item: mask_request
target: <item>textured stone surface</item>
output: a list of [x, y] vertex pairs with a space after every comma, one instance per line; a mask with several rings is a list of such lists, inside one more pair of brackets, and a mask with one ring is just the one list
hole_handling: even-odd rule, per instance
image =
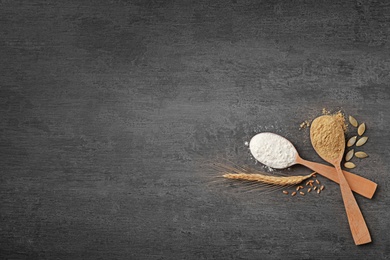
[[[390, 141], [390, 4], [386, 0], [364, 1], [266, 1], [245, 0], [219, 1], [19, 1], [1, 0], [0, 5], [0, 218], [0, 259], [11, 259], [388, 259], [390, 254], [389, 167]], [[321, 162], [310, 145], [308, 130], [298, 130], [300, 122], [318, 116], [324, 107], [334, 111], [340, 109], [366, 123], [369, 140], [364, 149], [371, 157], [354, 161], [358, 167], [352, 171], [379, 183], [379, 190], [372, 201], [356, 195], [372, 235], [373, 244], [356, 247], [351, 237], [338, 185], [319, 177], [327, 189], [319, 196], [291, 197], [221, 180], [204, 164], [226, 160], [264, 170], [251, 159], [244, 142], [260, 131], [272, 131], [290, 139], [304, 158]], [[300, 174], [311, 172], [303, 167], [295, 166], [283, 173]]]

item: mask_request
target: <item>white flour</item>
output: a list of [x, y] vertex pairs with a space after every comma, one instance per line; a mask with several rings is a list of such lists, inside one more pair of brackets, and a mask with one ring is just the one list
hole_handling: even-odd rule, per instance
[[297, 154], [295, 147], [286, 139], [278, 135], [266, 132], [255, 135], [250, 141], [249, 146], [251, 152], [255, 159], [267, 166], [278, 169], [286, 168], [294, 164]]

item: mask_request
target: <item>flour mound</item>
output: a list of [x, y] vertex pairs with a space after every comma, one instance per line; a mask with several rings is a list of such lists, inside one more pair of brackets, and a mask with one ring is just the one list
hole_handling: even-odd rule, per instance
[[273, 168], [280, 169], [286, 168], [294, 164], [297, 156], [297, 152], [294, 146], [288, 140], [283, 137], [272, 133], [267, 132], [263, 133], [260, 133], [252, 137], [250, 141], [249, 146], [251, 152], [255, 159], [265, 165]]

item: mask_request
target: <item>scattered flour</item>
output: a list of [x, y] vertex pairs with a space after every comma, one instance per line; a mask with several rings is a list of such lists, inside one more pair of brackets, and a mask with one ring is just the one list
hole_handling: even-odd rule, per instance
[[264, 168], [269, 172], [273, 172], [274, 170], [274, 169], [266, 165], [264, 165]]
[[272, 133], [266, 132], [255, 135], [250, 141], [249, 146], [250, 150], [255, 159], [267, 166], [272, 168], [281, 169], [286, 168], [294, 164], [297, 154], [295, 147], [288, 140], [283, 137]]

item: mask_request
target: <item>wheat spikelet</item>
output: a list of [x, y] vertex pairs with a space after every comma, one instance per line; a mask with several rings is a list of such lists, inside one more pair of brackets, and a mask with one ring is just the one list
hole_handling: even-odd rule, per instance
[[273, 185], [284, 186], [293, 185], [298, 184], [305, 180], [309, 178], [313, 175], [313, 173], [303, 176], [292, 176], [286, 177], [272, 176], [264, 174], [256, 173], [257, 174], [239, 173], [227, 173], [222, 176], [229, 179], [252, 181], [260, 182]]
[[284, 174], [278, 173], [274, 173], [280, 176], [271, 175], [254, 169], [250, 167], [239, 165], [227, 160], [223, 163], [212, 163], [208, 164], [208, 167], [213, 169], [218, 172], [218, 178], [226, 178], [232, 180], [238, 180], [248, 188], [252, 191], [252, 188], [259, 188], [265, 187], [267, 191], [272, 191], [281, 189], [283, 187], [293, 186], [300, 183], [305, 180], [313, 176], [314, 172], [308, 175], [302, 176], [283, 176]]

